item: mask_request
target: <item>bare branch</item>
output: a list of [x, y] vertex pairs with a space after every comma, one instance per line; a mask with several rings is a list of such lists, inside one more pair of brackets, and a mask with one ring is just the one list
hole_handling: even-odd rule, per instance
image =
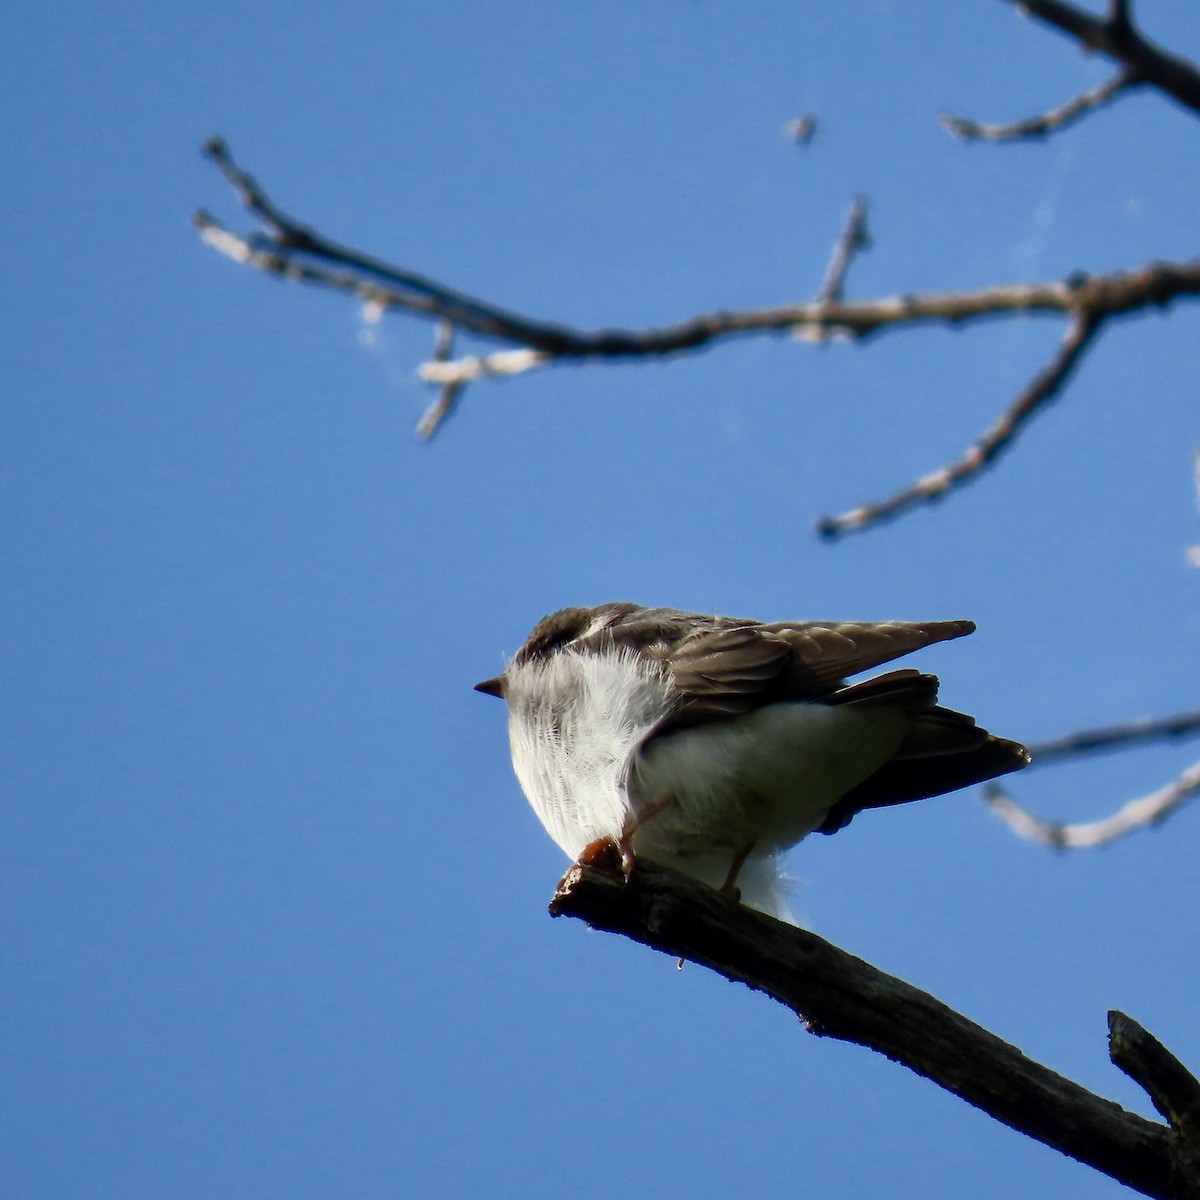
[[1025, 1057], [1020, 1051], [913, 986], [888, 975], [806, 931], [732, 904], [722, 894], [653, 864], [638, 863], [629, 882], [599, 866], [574, 866], [563, 879], [550, 907], [551, 914], [579, 917], [593, 927], [623, 935], [675, 958], [684, 957], [770, 996], [794, 1011], [811, 1032], [869, 1047], [910, 1068], [1014, 1129], [1075, 1158], [1145, 1194], [1165, 1199], [1191, 1193], [1179, 1190], [1175, 1158], [1178, 1139], [1174, 1131], [1130, 1113]]
[[1109, 0], [1105, 21], [1116, 40], [1120, 41], [1128, 39], [1133, 33], [1131, 6], [1131, 0]]
[[1105, 846], [1143, 828], [1161, 823], [1200, 792], [1200, 761], [1185, 770], [1172, 782], [1152, 793], [1130, 801], [1112, 815], [1096, 821], [1072, 824], [1043, 820], [1020, 805], [997, 784], [988, 784], [985, 789], [985, 801], [1018, 835], [1054, 849], [1089, 849]]
[[446, 384], [439, 393], [437, 399], [426, 410], [417, 424], [416, 433], [421, 440], [430, 440], [435, 436], [443, 422], [455, 409], [465, 387], [465, 382], [459, 381]]
[[1102, 107], [1120, 95], [1144, 82], [1126, 70], [1120, 72], [1104, 83], [1071, 99], [1060, 107], [1026, 119], [1007, 124], [984, 124], [948, 113], [940, 114], [939, 121], [950, 134], [964, 141], [980, 140], [1001, 141], [1039, 138], [1066, 127], [1086, 115]]
[[1133, 720], [1116, 725], [1073, 732], [1054, 739], [1029, 745], [1033, 768], [1088, 753], [1126, 748], [1136, 744], [1200, 735], [1200, 710], [1175, 714], [1164, 718]]
[[971, 292], [918, 293], [852, 302], [813, 302], [747, 310], [724, 310], [695, 316], [673, 325], [645, 330], [607, 329], [587, 331], [514, 313], [423, 276], [342, 246], [285, 217], [233, 162], [223, 143], [214, 138], [207, 150], [257, 214], [271, 213], [268, 223], [277, 232], [243, 237], [230, 232], [206, 212], [197, 213], [193, 222], [205, 242], [231, 259], [280, 276], [347, 292], [384, 309], [399, 308], [452, 323], [458, 329], [542, 352], [546, 361], [594, 358], [654, 358], [695, 350], [722, 339], [748, 335], [834, 332], [860, 339], [888, 328], [933, 323], [960, 325], [1001, 315], [1026, 314], [1071, 315], [1086, 311], [1100, 317], [1121, 315], [1200, 294], [1200, 259], [1177, 263], [1155, 262], [1127, 271], [1038, 283], [1003, 285]]
[[1147, 1092], [1157, 1110], [1183, 1137], [1195, 1141], [1200, 1140], [1200, 1084], [1175, 1056], [1137, 1022], [1119, 1011], [1111, 1010], [1109, 1016], [1110, 1060]]
[[1104, 18], [1060, 0], [1007, 0], [1019, 9], [1075, 38], [1086, 49], [1098, 51], [1120, 64], [1120, 71], [1106, 82], [1069, 100], [1062, 106], [1020, 121], [1007, 124], [985, 124], [946, 113], [939, 118], [946, 129], [959, 139], [1002, 141], [1044, 137], [1071, 124], [1130, 91], [1143, 86], [1154, 86], [1187, 107], [1200, 112], [1200, 70], [1188, 60], [1169, 54], [1143, 36], [1133, 22], [1129, 0], [1110, 0]]
[[206, 143], [203, 150], [241, 197], [246, 207], [266, 225], [268, 232], [239, 238], [202, 210], [192, 220], [201, 237], [215, 249], [264, 272], [349, 292], [382, 308], [397, 307], [445, 319], [479, 333], [533, 345], [545, 341], [545, 349], [554, 349], [556, 326], [530, 321], [417, 274], [335, 242], [288, 216], [273, 203], [254, 178], [235, 164], [226, 142], [215, 136]]
[[[1161, 789], [1128, 802], [1111, 816], [1096, 821], [1070, 824], [1042, 819], [1015, 801], [1003, 786], [994, 783], [985, 786], [984, 797], [989, 806], [1016, 834], [1054, 849], [1092, 848], [1107, 845], [1140, 829], [1162, 822], [1200, 791], [1200, 762]], [[1126, 749], [1136, 745], [1200, 735], [1200, 711], [1181, 712], [1162, 718], [1134, 720], [1111, 726], [1078, 731], [1029, 746], [1032, 768], [1047, 765], [1092, 753]]]
[[847, 302], [839, 296], [852, 255], [866, 245], [865, 204], [856, 201], [816, 301], [741, 311], [724, 310], [694, 316], [672, 325], [641, 330], [613, 328], [586, 331], [520, 314], [335, 242], [283, 213], [251, 175], [237, 166], [224, 142], [214, 137], [204, 149], [266, 229], [244, 236], [231, 232], [204, 211], [193, 219], [201, 239], [223, 255], [269, 274], [351, 294], [379, 314], [396, 308], [437, 320], [447, 327], [507, 344], [505, 349], [453, 359], [436, 355], [418, 369], [421, 378], [444, 389], [419, 423], [419, 436], [431, 437], [454, 407], [466, 383], [486, 377], [503, 377], [566, 361], [669, 357], [732, 338], [756, 335], [791, 335], [819, 343], [834, 335], [859, 340], [886, 330], [936, 322], [957, 326], [1002, 315], [1036, 313], [1070, 318], [1059, 351], [989, 431], [961, 458], [886, 500], [819, 521], [818, 531], [830, 537], [872, 525], [916, 505], [938, 499], [983, 470], [1009, 447], [1025, 422], [1058, 393], [1105, 320], [1200, 295], [1200, 259], [1174, 263], [1152, 262], [1128, 271], [1028, 284], [1012, 284], [959, 293], [926, 292]]
[[1200, 70], [1188, 60], [1171, 54], [1142, 35], [1132, 21], [1129, 4], [1120, 0], [1110, 2], [1106, 16], [1101, 17], [1063, 0], [1006, 0], [1021, 12], [1058, 29], [1078, 41], [1084, 48], [1101, 53], [1124, 67], [1133, 79], [1158, 89], [1193, 111], [1200, 112]]
[[[1106, 845], [1135, 831], [1162, 822], [1200, 790], [1200, 762], [1165, 787], [1128, 803], [1113, 815], [1094, 822], [1069, 824], [1041, 819], [1016, 802], [1002, 786], [990, 783], [984, 790], [985, 801], [1018, 835], [1056, 849], [1093, 848]], [[1121, 724], [1079, 731], [1029, 746], [1033, 767], [1064, 761], [1084, 754], [1124, 749], [1139, 744], [1200, 735], [1200, 711], [1179, 713], [1168, 717], [1125, 722]]]
[[860, 506], [841, 515], [819, 517], [815, 524], [817, 533], [826, 538], [838, 537], [893, 518], [915, 505], [935, 502], [979, 474], [1011, 447], [1024, 425], [1057, 396], [1100, 328], [1103, 319], [1083, 310], [1074, 316], [1054, 358], [1040, 371], [1009, 408], [961, 458], [920, 479], [888, 498]]
[[842, 300], [846, 276], [855, 254], [868, 249], [872, 243], [867, 224], [867, 202], [865, 197], [859, 196], [854, 200], [843, 231], [835, 246], [817, 297], [817, 303], [824, 304]]

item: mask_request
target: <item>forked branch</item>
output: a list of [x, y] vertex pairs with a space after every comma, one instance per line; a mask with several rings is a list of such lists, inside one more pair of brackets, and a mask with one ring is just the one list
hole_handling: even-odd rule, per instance
[[[1200, 1195], [1200, 1183], [1183, 1169], [1194, 1160], [1196, 1107], [1190, 1101], [1199, 1086], [1173, 1058], [1178, 1073], [1156, 1071], [1152, 1086], [1145, 1072], [1134, 1076], [1143, 1086], [1168, 1087], [1174, 1108], [1166, 1114], [1170, 1124], [1157, 1124], [1129, 1112], [1024, 1056], [1019, 1050], [918, 989], [854, 957], [813, 934], [736, 905], [714, 890], [654, 864], [638, 863], [630, 880], [601, 866], [573, 866], [561, 882], [549, 909], [553, 915], [579, 917], [595, 928], [620, 934], [676, 958], [688, 959], [772, 997], [796, 1013], [809, 1031], [868, 1047], [910, 1068], [1005, 1124], [1149, 1196], [1172, 1200]], [[1114, 1057], [1127, 1072], [1129, 1038], [1114, 1038]], [[1126, 1032], [1141, 1028], [1119, 1014], [1112, 1015]]]
[[1170, 53], [1144, 36], [1133, 21], [1131, 0], [1110, 0], [1105, 15], [1099, 16], [1064, 0], [1005, 0], [1020, 11], [1072, 37], [1086, 50], [1101, 53], [1184, 106], [1200, 113], [1200, 70], [1187, 59]]
[[[418, 369], [422, 379], [439, 387], [439, 396], [417, 426], [422, 437], [431, 437], [460, 400], [465, 385], [475, 380], [509, 376], [567, 361], [664, 358], [750, 335], [789, 335], [820, 343], [831, 338], [864, 339], [887, 330], [936, 323], [958, 326], [999, 316], [1029, 313], [1065, 317], [1068, 327], [1056, 353], [994, 425], [960, 458], [886, 499], [819, 522], [820, 533], [832, 537], [882, 521], [916, 505], [937, 500], [974, 477], [1005, 452], [1029, 420], [1059, 392], [1108, 319], [1200, 295], [1200, 260], [1172, 263], [1154, 262], [1128, 271], [1028, 284], [1010, 284], [966, 292], [924, 292], [853, 301], [842, 299], [845, 276], [854, 256], [867, 246], [865, 202], [856, 201], [815, 301], [763, 308], [700, 314], [670, 325], [640, 330], [611, 328], [589, 331], [521, 314], [337, 242], [287, 214], [233, 158], [225, 142], [214, 137], [204, 149], [263, 228], [245, 235], [234, 233], [204, 211], [195, 214], [195, 227], [207, 245], [234, 260], [276, 276], [351, 294], [377, 315], [396, 308], [439, 322], [438, 350]], [[464, 333], [502, 344], [502, 350], [453, 356], [454, 334]]]
[[[984, 787], [984, 798], [989, 807], [1020, 836], [1057, 850], [1099, 848], [1138, 831], [1161, 823], [1200, 793], [1200, 763], [1195, 763], [1164, 786], [1144, 796], [1130, 800], [1108, 816], [1093, 821], [1072, 823], [1042, 819], [1017, 802], [1003, 785], [993, 782]], [[1176, 713], [1166, 718], [1132, 721], [1117, 725], [1074, 732], [1045, 742], [1030, 744], [1031, 768], [1058, 763], [1091, 754], [1126, 749], [1139, 745], [1200, 735], [1200, 711]]]
[[1192, 62], [1170, 53], [1144, 36], [1133, 19], [1131, 0], [1110, 0], [1103, 17], [1062, 0], [1005, 0], [1022, 12], [1075, 39], [1085, 50], [1103, 54], [1120, 66], [1116, 74], [1104, 83], [1069, 100], [1060, 107], [1011, 124], [988, 125], [944, 113], [941, 120], [950, 133], [965, 140], [980, 139], [999, 141], [1041, 137], [1071, 124], [1134, 89], [1145, 86], [1156, 88], [1194, 111], [1200, 112], [1200, 71]]

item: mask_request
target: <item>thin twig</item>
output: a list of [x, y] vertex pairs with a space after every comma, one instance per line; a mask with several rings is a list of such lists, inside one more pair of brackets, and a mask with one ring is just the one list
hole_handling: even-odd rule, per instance
[[[1112, 816], [1093, 822], [1069, 824], [1041, 819], [1016, 802], [1001, 785], [988, 785], [984, 792], [987, 803], [1019, 835], [1056, 849], [1091, 848], [1108, 844], [1139, 829], [1159, 823], [1189, 800], [1200, 788], [1200, 762], [1166, 786], [1145, 797], [1130, 801]], [[1200, 711], [1177, 713], [1168, 717], [1125, 722], [1118, 725], [1079, 731], [1028, 746], [1034, 768], [1088, 754], [1129, 748], [1134, 745], [1200, 735]]]
[[434, 437], [442, 424], [454, 411], [466, 385], [463, 380], [446, 384], [441, 390], [433, 404], [428, 407], [416, 426], [416, 435], [422, 440], [428, 441]]
[[552, 914], [579, 917], [594, 927], [631, 938], [676, 959], [685, 958], [767, 994], [795, 1012], [811, 1032], [868, 1047], [913, 1070], [1005, 1124], [1148, 1195], [1177, 1200], [1174, 1130], [1134, 1115], [1024, 1056], [1020, 1051], [927, 994], [850, 955], [813, 934], [731, 903], [728, 897], [656, 865], [640, 862], [627, 882], [619, 870], [611, 874], [599, 866], [574, 866], [565, 876], [550, 906]]
[[1134, 720], [1110, 726], [1078, 731], [1028, 746], [1034, 767], [1089, 753], [1128, 748], [1130, 745], [1200, 735], [1200, 711], [1178, 713], [1164, 718]]
[[1188, 768], [1169, 784], [1145, 796], [1130, 801], [1112, 815], [1096, 821], [1072, 824], [1050, 821], [1037, 817], [1015, 801], [997, 784], [989, 784], [985, 789], [985, 799], [991, 809], [1007, 823], [1018, 835], [1055, 849], [1079, 849], [1106, 846], [1138, 830], [1160, 823], [1200, 793], [1200, 761]]
[[1103, 324], [1103, 319], [1087, 311], [1078, 311], [1072, 318], [1054, 359], [1040, 371], [1009, 408], [961, 458], [920, 479], [886, 499], [863, 505], [837, 516], [822, 516], [814, 525], [819, 535], [829, 538], [839, 537], [895, 517], [908, 508], [942, 499], [947, 493], [974, 478], [1011, 447], [1023, 426], [1058, 394]]
[[[237, 165], [225, 140], [213, 136], [202, 149], [242, 199], [247, 209], [261, 219], [270, 232], [237, 239], [207, 213], [197, 212], [193, 223], [202, 237], [220, 251], [230, 253], [222, 238], [242, 241], [233, 257], [268, 272], [357, 293], [363, 300], [387, 307], [396, 306], [444, 318], [477, 332], [534, 345], [536, 339], [551, 343], [541, 348], [554, 349], [557, 326], [531, 321], [418, 274], [338, 243], [285, 214], [268, 196], [256, 179]], [[349, 269], [345, 273], [307, 264], [296, 256], [310, 256], [320, 262]]]
[[[429, 406], [419, 421], [416, 428], [417, 437], [428, 441], [434, 437], [442, 424], [453, 412], [466, 386], [466, 379], [453, 379], [445, 382], [435, 401]], [[430, 362], [443, 363], [450, 359], [453, 352], [454, 336], [454, 324], [449, 321], [441, 321], [439, 325]]]
[[982, 140], [998, 141], [1040, 138], [1065, 127], [1114, 100], [1117, 96], [1145, 82], [1128, 70], [1123, 70], [1104, 83], [1071, 99], [1060, 107], [1026, 119], [1006, 124], [984, 124], [948, 113], [941, 113], [939, 120], [949, 133], [963, 141]]
[[867, 225], [867, 199], [863, 196], [857, 196], [853, 202], [842, 233], [836, 243], [823, 281], [816, 298], [819, 305], [842, 300], [846, 275], [856, 253], [864, 251], [870, 247], [871, 239]]

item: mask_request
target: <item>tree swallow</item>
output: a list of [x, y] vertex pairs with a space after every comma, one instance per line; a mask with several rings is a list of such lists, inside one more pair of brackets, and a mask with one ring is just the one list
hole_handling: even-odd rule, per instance
[[610, 602], [596, 607], [563, 609], [540, 620], [504, 672], [475, 686], [507, 701], [513, 769], [533, 808], [554, 841], [574, 860], [609, 841], [619, 846], [627, 872], [638, 857], [660, 862], [737, 896], [755, 908], [789, 919], [778, 856], [813, 831], [835, 833], [859, 812], [940, 795], [1017, 770], [1030, 761], [1024, 746], [990, 735], [969, 716], [937, 705], [938, 678], [912, 669], [897, 669], [854, 684], [845, 679], [929, 645], [971, 634], [974, 622], [761, 622]]

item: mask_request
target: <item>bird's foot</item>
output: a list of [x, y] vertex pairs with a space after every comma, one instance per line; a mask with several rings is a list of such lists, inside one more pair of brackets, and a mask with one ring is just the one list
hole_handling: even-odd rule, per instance
[[621, 854], [622, 869], [627, 883], [631, 877], [636, 863], [632, 845], [633, 837], [645, 824], [664, 811], [676, 805], [678, 801], [674, 794], [669, 794], [650, 804], [637, 814], [630, 814], [625, 821], [621, 834], [616, 844]]
[[729, 898], [734, 905], [739, 904], [741, 899], [741, 890], [735, 883], [746, 860], [754, 848], [755, 843], [751, 842], [734, 855], [725, 879], [721, 886], [718, 890], [720, 894]]
[[615, 873], [619, 869], [628, 879], [628, 872], [625, 868], [623, 851], [616, 841], [610, 838], [600, 838], [586, 845], [577, 858], [578, 864]]

